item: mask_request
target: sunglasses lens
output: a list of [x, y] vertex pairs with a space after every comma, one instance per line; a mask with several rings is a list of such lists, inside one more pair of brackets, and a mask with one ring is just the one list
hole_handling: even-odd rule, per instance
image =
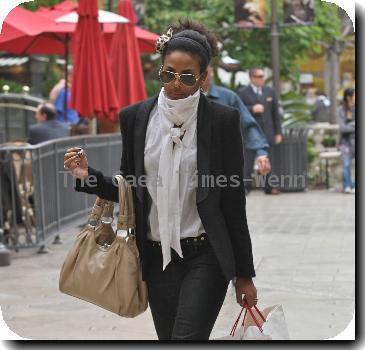
[[166, 71], [162, 71], [160, 74], [160, 78], [163, 83], [168, 83], [172, 82], [175, 78], [175, 76], [172, 72]]
[[181, 82], [185, 85], [190, 86], [194, 86], [196, 82], [195, 76], [192, 74], [181, 74]]
[[[194, 86], [196, 83], [196, 79], [194, 75], [189, 73], [187, 74], [181, 74], [180, 76], [180, 82], [187, 86]], [[175, 80], [175, 75], [173, 72], [167, 71], [161, 71], [160, 76], [161, 81], [166, 84], [169, 83], [170, 83]]]

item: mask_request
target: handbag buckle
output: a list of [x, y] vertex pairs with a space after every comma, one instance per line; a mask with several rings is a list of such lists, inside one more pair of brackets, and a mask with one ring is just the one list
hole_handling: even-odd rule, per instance
[[113, 217], [109, 217], [110, 216], [106, 217], [101, 217], [101, 222], [104, 224], [112, 224], [113, 220]]
[[128, 237], [129, 233], [128, 230], [124, 229], [117, 229], [116, 231], [116, 235], [120, 237], [124, 238]]
[[93, 229], [97, 229], [95, 228], [100, 224], [100, 220], [99, 219], [91, 218], [88, 221], [88, 225], [90, 225]]

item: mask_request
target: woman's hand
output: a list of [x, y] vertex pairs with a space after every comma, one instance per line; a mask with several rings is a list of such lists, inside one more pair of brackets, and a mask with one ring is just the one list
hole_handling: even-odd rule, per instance
[[257, 298], [257, 291], [252, 280], [252, 278], [237, 278], [236, 281], [235, 285], [236, 295], [236, 299], [238, 304], [243, 307], [246, 302], [250, 308], [257, 304], [258, 299]]
[[64, 156], [64, 168], [65, 170], [69, 170], [74, 177], [81, 179], [85, 179], [88, 175], [88, 164], [87, 157], [85, 152], [82, 148], [78, 148], [77, 147], [73, 148], [69, 148], [66, 152]]
[[268, 174], [271, 170], [271, 165], [268, 157], [266, 155], [264, 156], [260, 156], [256, 158], [257, 169], [258, 173], [264, 175]]

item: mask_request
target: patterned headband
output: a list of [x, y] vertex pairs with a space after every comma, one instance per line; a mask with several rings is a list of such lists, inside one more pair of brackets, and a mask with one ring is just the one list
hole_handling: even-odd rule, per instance
[[173, 33], [173, 29], [171, 28], [169, 28], [166, 34], [163, 34], [157, 39], [156, 44], [156, 51], [162, 54], [166, 44], [171, 38]]

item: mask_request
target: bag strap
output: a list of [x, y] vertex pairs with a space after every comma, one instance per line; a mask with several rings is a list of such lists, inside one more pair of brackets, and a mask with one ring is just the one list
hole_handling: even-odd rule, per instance
[[[245, 310], [244, 317], [243, 316], [242, 326], [244, 326], [245, 318], [246, 320], [247, 311], [249, 312], [254, 321], [256, 325], [259, 329], [262, 334], [263, 332], [263, 330], [261, 326], [257, 320], [254, 314], [250, 308], [249, 307], [247, 303], [245, 303], [240, 312], [238, 317], [235, 322], [230, 333], [231, 336], [234, 336], [236, 329], [242, 314], [243, 310]], [[266, 320], [265, 318], [255, 304], [254, 308], [263, 321], [266, 322]]]
[[116, 175], [115, 178], [117, 181], [119, 189], [119, 214], [117, 224], [117, 230], [124, 230], [135, 229], [135, 218], [133, 198], [132, 188], [124, 178], [122, 175]]
[[266, 319], [261, 312], [257, 307], [256, 304], [254, 307], [256, 311], [263, 321], [264, 322], [266, 322]]
[[[237, 319], [236, 320], [234, 324], [230, 333], [231, 336], [234, 336], [236, 329], [242, 313], [244, 309], [244, 307], [243, 307], [240, 312]], [[247, 310], [246, 308], [245, 314], [246, 316]]]
[[[263, 332], [263, 330], [260, 324], [257, 320], [254, 314], [251, 309], [251, 307], [250, 309], [246, 303], [243, 308], [246, 308], [246, 310], [242, 324], [244, 327], [245, 317], [246, 319], [247, 309], [250, 314], [256, 325], [259, 329], [262, 334]], [[255, 309], [258, 313], [264, 322], [266, 322], [266, 320], [256, 306], [254, 306]]]
[[102, 217], [113, 217], [114, 203], [107, 200], [105, 200], [99, 197], [97, 197], [93, 206], [90, 213], [88, 223], [94, 226], [99, 222]]

